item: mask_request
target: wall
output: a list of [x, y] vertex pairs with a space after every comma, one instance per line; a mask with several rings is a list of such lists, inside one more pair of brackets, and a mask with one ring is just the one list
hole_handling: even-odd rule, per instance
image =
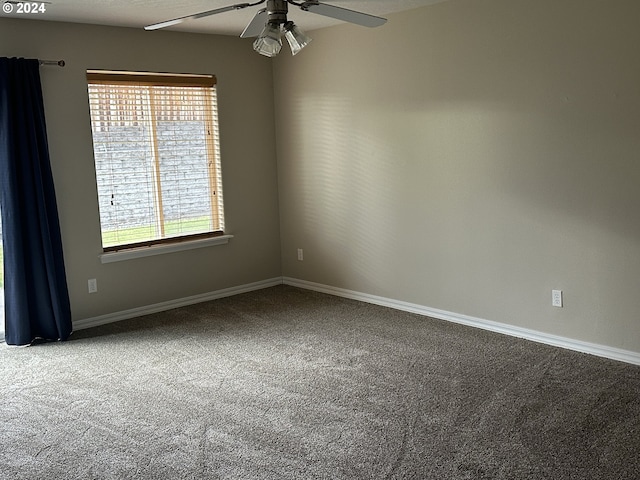
[[[73, 319], [84, 319], [276, 277], [281, 274], [272, 77], [272, 62], [252, 52], [250, 41], [233, 37], [166, 32], [146, 32], [142, 30], [26, 20], [0, 19], [0, 56], [54, 59], [65, 59], [67, 67], [41, 67], [52, 166], [57, 193]], [[85, 73], [87, 69], [103, 69], [216, 74], [217, 79], [224, 199], [227, 232], [236, 236], [227, 245], [211, 247], [102, 265], [97, 257], [101, 252], [99, 215]], [[87, 281], [90, 277], [98, 280], [98, 294], [87, 294]]]
[[[390, 16], [388, 24], [375, 30], [346, 25], [311, 32], [313, 43], [297, 56], [279, 55], [274, 65], [283, 275], [640, 353], [640, 220], [640, 63], [638, 59], [640, 3], [635, 0], [452, 0]], [[564, 290], [564, 309], [551, 307], [551, 289]], [[296, 248], [304, 248], [304, 262], [296, 259]]]

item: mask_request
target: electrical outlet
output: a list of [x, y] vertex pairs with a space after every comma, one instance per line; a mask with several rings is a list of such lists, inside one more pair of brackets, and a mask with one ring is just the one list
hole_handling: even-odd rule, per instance
[[303, 249], [299, 248], [297, 250], [297, 255], [298, 261], [303, 261]]
[[562, 308], [563, 306], [563, 292], [560, 290], [552, 290], [552, 306]]
[[95, 279], [89, 279], [88, 282], [88, 292], [91, 293], [96, 293], [97, 291], [97, 280]]

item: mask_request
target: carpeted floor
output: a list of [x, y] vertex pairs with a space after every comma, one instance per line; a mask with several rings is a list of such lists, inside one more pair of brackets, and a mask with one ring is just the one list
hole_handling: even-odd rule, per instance
[[363, 303], [284, 286], [280, 286], [74, 333], [68, 342], [21, 348], [0, 347], [0, 479], [401, 479], [571, 479], [640, 479], [640, 368]]

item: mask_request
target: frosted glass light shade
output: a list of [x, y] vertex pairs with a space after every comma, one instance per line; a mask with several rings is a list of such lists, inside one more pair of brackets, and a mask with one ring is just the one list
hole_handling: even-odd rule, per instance
[[254, 50], [260, 54], [269, 57], [274, 57], [280, 52], [282, 45], [281, 34], [279, 25], [275, 24], [267, 23], [259, 37], [254, 41], [253, 46]]
[[292, 55], [296, 55], [298, 53], [307, 45], [313, 40], [305, 34], [292, 22], [287, 22], [284, 27], [285, 32], [285, 36], [290, 46], [292, 53]]

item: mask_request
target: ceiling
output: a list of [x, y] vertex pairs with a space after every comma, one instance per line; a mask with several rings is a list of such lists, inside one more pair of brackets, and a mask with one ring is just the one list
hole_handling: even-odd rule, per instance
[[[8, 14], [5, 0], [0, 0], [4, 8], [0, 18], [8, 17], [39, 20], [57, 21], [141, 28], [146, 25], [239, 3], [254, 3], [256, 0], [191, 0], [187, 1], [165, 0], [48, 0], [45, 13], [17, 13], [18, 6], [11, 1], [13, 12]], [[215, 15], [205, 18], [186, 21], [177, 26], [169, 27], [168, 30], [229, 35], [239, 35], [262, 5]], [[380, 16], [442, 2], [447, 0], [324, 0], [320, 2]], [[288, 18], [300, 26], [303, 30], [308, 31], [342, 23], [338, 20], [306, 12], [290, 4]]]

